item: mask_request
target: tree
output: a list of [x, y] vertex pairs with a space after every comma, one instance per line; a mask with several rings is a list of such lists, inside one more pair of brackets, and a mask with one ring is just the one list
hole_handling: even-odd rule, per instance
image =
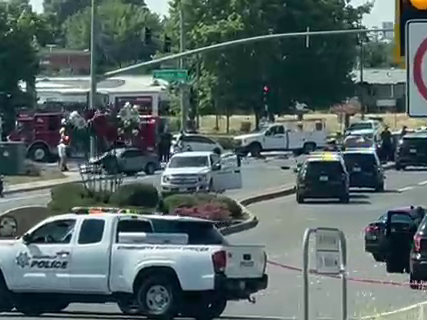
[[[146, 6], [139, 6], [132, 4], [127, 4], [111, 0], [107, 1], [100, 5], [98, 10], [100, 26], [100, 33], [98, 46], [103, 66], [114, 67], [121, 67], [126, 64], [150, 59], [151, 55], [155, 54], [158, 44], [154, 38], [152, 43], [148, 44], [144, 44], [144, 30], [146, 26], [151, 29], [152, 33], [160, 33], [161, 27], [158, 16], [150, 12]], [[86, 49], [90, 47], [90, 8], [86, 8], [85, 10], [72, 16], [65, 22], [64, 27], [67, 47], [75, 49]]]
[[393, 56], [394, 44], [392, 43], [381, 41], [370, 41], [364, 45], [364, 67], [371, 68], [388, 68], [396, 66], [393, 61]]
[[37, 53], [38, 41], [42, 36], [44, 28], [42, 21], [38, 19], [37, 15], [31, 11], [24, 1], [13, 1], [12, 3], [0, 2], [0, 75], [0, 105], [2, 117], [5, 122], [5, 131], [10, 130], [13, 126], [15, 118], [15, 108], [26, 104], [31, 104], [33, 97], [31, 94], [27, 95], [20, 90], [19, 83], [22, 81], [27, 83], [27, 88], [34, 88], [35, 81], [35, 77], [39, 69], [39, 62]]
[[[316, 107], [327, 107], [334, 102], [339, 101], [352, 94], [354, 89], [350, 74], [356, 61], [357, 51], [354, 36], [331, 36], [327, 37], [311, 37], [309, 49], [305, 47], [305, 39], [295, 38], [244, 45], [203, 55], [202, 60], [202, 74], [208, 73], [213, 76], [202, 76], [200, 85], [203, 92], [202, 96], [218, 100], [223, 110], [225, 105], [248, 111], [252, 109], [258, 116], [263, 108], [262, 97], [262, 89], [267, 83], [270, 88], [269, 109], [277, 113], [285, 111], [292, 101], [300, 101]], [[308, 26], [312, 31], [319, 30], [347, 29], [357, 27], [363, 15], [370, 11], [370, 6], [352, 7], [344, 0], [326, 0], [321, 2], [313, 0], [290, 0], [285, 3], [281, 0], [236, 0], [231, 2], [216, 0], [186, 0], [182, 2], [185, 21], [185, 36], [188, 48], [195, 48], [229, 40], [271, 33], [281, 33], [305, 31]], [[181, 0], [173, 0], [170, 8], [169, 31], [176, 43], [178, 38], [179, 6]], [[204, 98], [205, 107], [213, 105]], [[209, 85], [203, 83], [203, 79], [210, 79]], [[188, 64], [191, 69], [194, 61], [190, 60]]]

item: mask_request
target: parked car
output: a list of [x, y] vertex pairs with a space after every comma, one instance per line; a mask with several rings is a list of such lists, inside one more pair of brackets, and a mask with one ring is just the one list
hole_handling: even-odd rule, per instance
[[87, 164], [81, 166], [80, 170], [84, 173], [98, 173], [105, 172], [108, 174], [123, 173], [129, 175], [133, 175], [143, 171], [148, 175], [153, 175], [156, 171], [162, 169], [157, 154], [146, 151], [145, 152], [137, 148], [116, 148], [105, 153], [98, 157], [89, 160]]
[[[371, 254], [376, 261], [380, 262], [384, 262], [386, 258], [387, 249], [386, 233], [387, 225], [387, 221], [391, 221], [391, 226], [397, 230], [402, 230], [409, 226], [414, 225], [415, 221], [414, 219], [415, 211], [415, 207], [413, 206], [393, 209], [379, 216], [376, 220], [372, 222], [365, 228], [364, 233], [365, 251]], [[390, 218], [387, 220], [389, 212]]]
[[380, 161], [375, 149], [351, 149], [343, 152], [343, 157], [350, 176], [350, 188], [371, 188], [379, 192], [384, 191], [385, 178], [383, 169]]
[[422, 167], [427, 167], [427, 132], [421, 131], [419, 132], [409, 133], [404, 136], [399, 142], [396, 149], [395, 159], [395, 163], [396, 170], [404, 170], [407, 166]]
[[308, 198], [339, 198], [341, 202], [348, 203], [350, 199], [349, 190], [349, 176], [346, 169], [344, 161], [339, 153], [326, 153], [323, 155], [317, 155], [307, 158], [298, 170], [296, 188], [296, 199], [298, 203], [303, 203]]
[[197, 134], [178, 134], [173, 136], [172, 140], [171, 151], [171, 155], [177, 152], [188, 151], [194, 151], [201, 152], [208, 151], [213, 151], [217, 150], [219, 154], [224, 152], [224, 151], [221, 145], [217, 142], [205, 136]]

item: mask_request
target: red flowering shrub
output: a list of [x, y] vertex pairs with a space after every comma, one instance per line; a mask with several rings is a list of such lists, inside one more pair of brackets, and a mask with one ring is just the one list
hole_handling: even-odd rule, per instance
[[227, 207], [223, 203], [217, 202], [208, 202], [189, 207], [178, 207], [173, 210], [172, 214], [175, 215], [196, 217], [214, 221], [225, 221], [230, 220], [231, 214]]

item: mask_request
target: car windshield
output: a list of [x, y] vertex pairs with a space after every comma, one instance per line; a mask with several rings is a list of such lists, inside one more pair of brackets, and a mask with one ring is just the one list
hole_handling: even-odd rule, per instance
[[346, 167], [349, 168], [359, 167], [363, 169], [370, 169], [374, 168], [376, 164], [376, 160], [374, 155], [373, 154], [353, 153], [348, 153], [343, 155], [343, 157], [345, 161]]
[[347, 129], [352, 131], [354, 130], [357, 130], [372, 129], [373, 127], [371, 123], [367, 123], [361, 122], [359, 123], [355, 123], [351, 124], [349, 128]]
[[209, 161], [207, 156], [176, 156], [178, 157], [173, 157], [170, 161], [168, 167], [171, 168], [176, 168], [195, 167], [205, 167], [209, 166]]
[[212, 223], [206, 222], [200, 222], [174, 221], [158, 219], [153, 219], [152, 221], [155, 233], [183, 233], [188, 235], [189, 239], [189, 245], [228, 245], [228, 243], [221, 233], [216, 229]]
[[[394, 211], [391, 217], [391, 222], [400, 223], [414, 223], [414, 220], [413, 220], [408, 212], [400, 211], [396, 211], [395, 213]], [[385, 223], [387, 219], [387, 212], [379, 217], [377, 221], [380, 222]]]

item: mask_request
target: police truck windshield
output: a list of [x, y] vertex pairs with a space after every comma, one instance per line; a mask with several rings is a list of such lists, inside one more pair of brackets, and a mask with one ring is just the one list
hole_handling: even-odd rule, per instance
[[178, 168], [197, 167], [208, 167], [209, 165], [209, 161], [207, 156], [189, 156], [181, 157], [183, 156], [179, 156], [177, 157], [173, 157], [170, 161], [169, 165], [167, 166], [170, 168]]

